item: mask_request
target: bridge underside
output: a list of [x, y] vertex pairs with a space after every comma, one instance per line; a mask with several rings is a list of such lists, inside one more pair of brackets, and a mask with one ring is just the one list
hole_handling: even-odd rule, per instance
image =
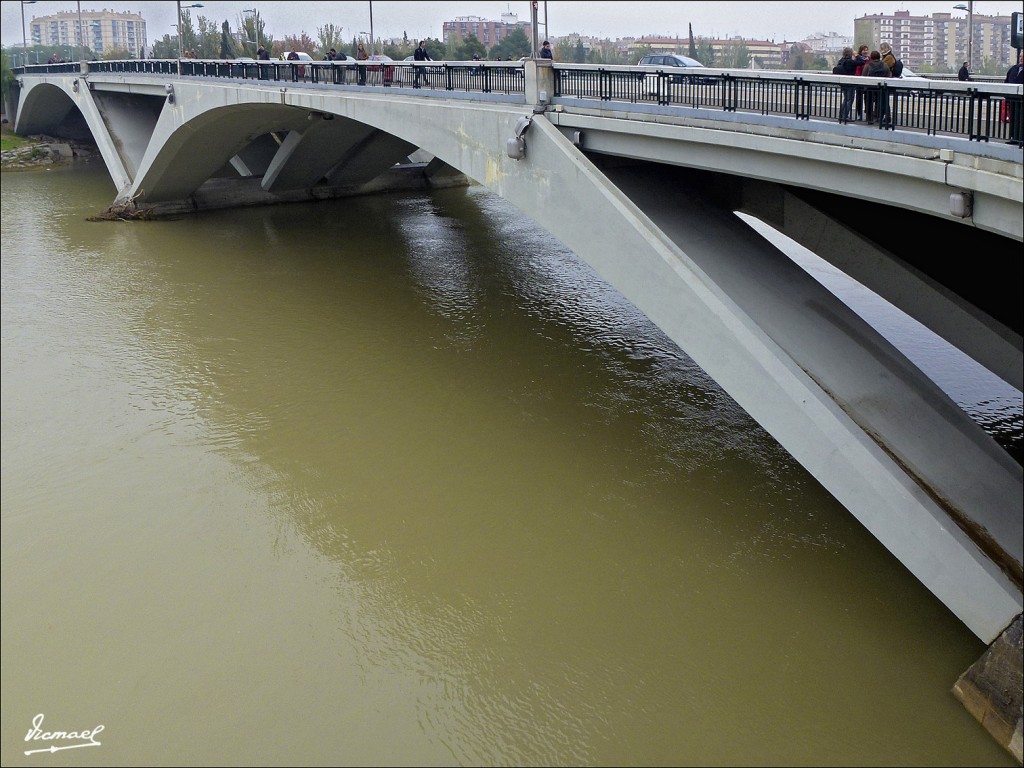
[[[525, 160], [509, 159], [505, 146], [528, 107], [341, 92], [292, 91], [174, 81], [174, 100], [165, 97], [163, 83], [120, 88], [119, 94], [93, 99], [91, 88], [72, 89], [70, 77], [48, 79], [35, 104], [24, 96], [18, 129], [44, 130], [76, 105], [99, 143], [121, 199], [191, 208], [220, 205], [244, 188], [255, 201], [316, 198], [371, 184], [420, 147], [436, 159], [427, 168], [440, 179], [461, 172], [512, 202], [569, 247], [657, 324], [795, 457], [979, 637], [989, 643], [1021, 612], [1024, 488], [1021, 467], [914, 365], [837, 298], [733, 213], [749, 211], [869, 286], [1021, 388], [1020, 244], [1000, 236], [981, 244], [989, 273], [983, 293], [967, 293], [962, 259], [977, 259], [978, 231], [954, 223], [932, 226], [910, 216], [888, 221], [880, 206], [830, 197], [835, 178], [822, 179], [817, 191], [599, 152], [585, 154], [546, 116], [532, 115]], [[1005, 279], [1005, 296], [991, 290], [997, 274]], [[948, 253], [950, 242], [963, 242], [961, 253]]]

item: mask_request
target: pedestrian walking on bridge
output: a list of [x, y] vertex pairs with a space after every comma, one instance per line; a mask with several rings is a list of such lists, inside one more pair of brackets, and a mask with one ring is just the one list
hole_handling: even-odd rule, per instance
[[[418, 46], [414, 52], [414, 61], [418, 62], [425, 61], [432, 61], [425, 48], [425, 41], [420, 40]], [[425, 67], [415, 67], [414, 88], [420, 88], [419, 81], [422, 74], [425, 85], [430, 85], [427, 75]]]

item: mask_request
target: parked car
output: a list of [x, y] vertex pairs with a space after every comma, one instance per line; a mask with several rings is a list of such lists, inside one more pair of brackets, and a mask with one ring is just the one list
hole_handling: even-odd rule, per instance
[[[396, 80], [405, 83], [412, 83], [415, 81], [416, 67], [411, 66], [396, 67], [397, 72], [395, 76]], [[436, 75], [440, 77], [443, 76], [443, 67], [437, 67], [427, 66], [418, 68], [428, 78]], [[403, 58], [403, 63], [415, 61], [415, 57], [412, 55]]]
[[313, 62], [312, 58], [308, 53], [302, 52], [287, 51], [280, 54], [280, 59], [297, 64], [296, 69], [296, 73], [299, 78], [305, 79], [307, 72], [305, 62]]
[[678, 67], [703, 67], [704, 65], [695, 59], [685, 56], [677, 54], [648, 54], [640, 59], [637, 66], [655, 66]]
[[369, 55], [368, 61], [375, 62], [367, 65], [366, 69], [369, 74], [369, 80], [372, 82], [381, 82], [384, 84], [389, 84], [393, 83], [395, 66], [387, 66], [388, 63], [393, 64], [395, 61], [388, 56], [380, 54]]
[[[690, 57], [677, 54], [647, 54], [640, 59], [637, 66], [647, 66], [664, 68], [705, 68], [702, 63]], [[680, 75], [674, 75], [669, 78], [669, 83], [678, 84], [688, 82], [695, 82], [699, 84], [712, 84], [717, 81], [713, 77], [690, 78]], [[644, 79], [649, 93], [656, 93], [658, 76], [654, 74], [639, 74], [640, 78]]]
[[901, 74], [899, 79], [925, 80], [928, 79], [912, 71], [908, 67], [904, 66]]

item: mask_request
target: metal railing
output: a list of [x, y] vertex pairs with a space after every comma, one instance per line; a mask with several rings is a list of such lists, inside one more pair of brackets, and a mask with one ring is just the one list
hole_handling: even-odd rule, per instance
[[[843, 108], [844, 97], [854, 96], [856, 102], [876, 111], [875, 124], [883, 131], [910, 131], [963, 138], [973, 141], [1005, 141], [1021, 146], [1024, 133], [1024, 99], [1019, 86], [917, 79], [876, 79], [797, 72], [723, 70], [553, 64], [553, 97], [583, 99], [785, 117], [797, 120], [824, 120], [850, 124], [855, 118]], [[83, 64], [90, 73], [129, 73], [348, 86], [421, 88], [433, 91], [526, 95], [526, 80], [523, 62], [302, 61], [186, 60], [135, 60], [31, 65], [15, 69], [15, 74], [62, 74], [82, 72]]]
[[513, 94], [525, 94], [525, 79], [522, 62], [440, 62], [434, 63], [367, 61], [363, 62], [334, 61], [242, 60], [213, 60], [183, 59], [179, 60], [138, 60], [89, 62], [89, 72], [118, 72], [148, 74], [178, 74], [178, 66], [182, 76], [336, 85], [355, 85], [373, 87], [410, 87], [434, 90]]
[[[869, 114], [882, 131], [906, 130], [966, 138], [973, 141], [1003, 140], [1020, 145], [1024, 129], [1024, 100], [1018, 87], [998, 84], [967, 84], [924, 80], [862, 78], [770, 72], [739, 74], [735, 71], [689, 69], [681, 70], [627, 67], [554, 66], [554, 96], [716, 110], [735, 113], [784, 116], [798, 120], [829, 120], [844, 123], [855, 122], [853, 111], [858, 101], [875, 114]], [[843, 111], [844, 97], [853, 99], [850, 114]]]

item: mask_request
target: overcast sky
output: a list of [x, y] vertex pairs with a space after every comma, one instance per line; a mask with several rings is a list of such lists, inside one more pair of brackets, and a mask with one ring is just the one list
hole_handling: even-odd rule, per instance
[[[774, 2], [767, 0], [758, 2], [697, 0], [690, 1], [594, 0], [579, 2], [569, 0], [540, 0], [538, 13], [542, 34], [546, 14], [548, 35], [555, 37], [576, 33], [611, 38], [649, 35], [686, 37], [691, 23], [695, 36], [724, 38], [739, 35], [749, 39], [795, 41], [820, 32], [852, 35], [855, 17], [906, 10], [918, 16], [944, 11], [966, 18], [966, 12], [952, 9], [960, 0], [905, 2], [887, 0]], [[194, 19], [200, 14], [220, 24], [226, 19], [235, 28], [244, 9], [256, 8], [265, 22], [268, 33], [278, 39], [305, 32], [316, 41], [318, 28], [330, 23], [342, 27], [345, 38], [370, 30], [371, 9], [375, 37], [442, 38], [442, 24], [459, 16], [475, 16], [498, 21], [502, 13], [512, 12], [522, 21], [530, 20], [530, 2], [522, 0], [459, 2], [428, 0], [372, 0], [329, 2], [302, 0], [281, 2], [200, 0], [204, 8], [191, 10]], [[26, 24], [33, 17], [67, 11], [108, 9], [141, 13], [146, 22], [149, 45], [174, 31], [177, 4], [169, 0], [137, 0], [133, 2], [40, 0], [24, 6]], [[21, 0], [2, 0], [2, 42], [5, 46], [22, 43]], [[1012, 13], [1022, 9], [1021, 1], [975, 1], [974, 16]], [[196, 0], [182, 0], [183, 7]]]

